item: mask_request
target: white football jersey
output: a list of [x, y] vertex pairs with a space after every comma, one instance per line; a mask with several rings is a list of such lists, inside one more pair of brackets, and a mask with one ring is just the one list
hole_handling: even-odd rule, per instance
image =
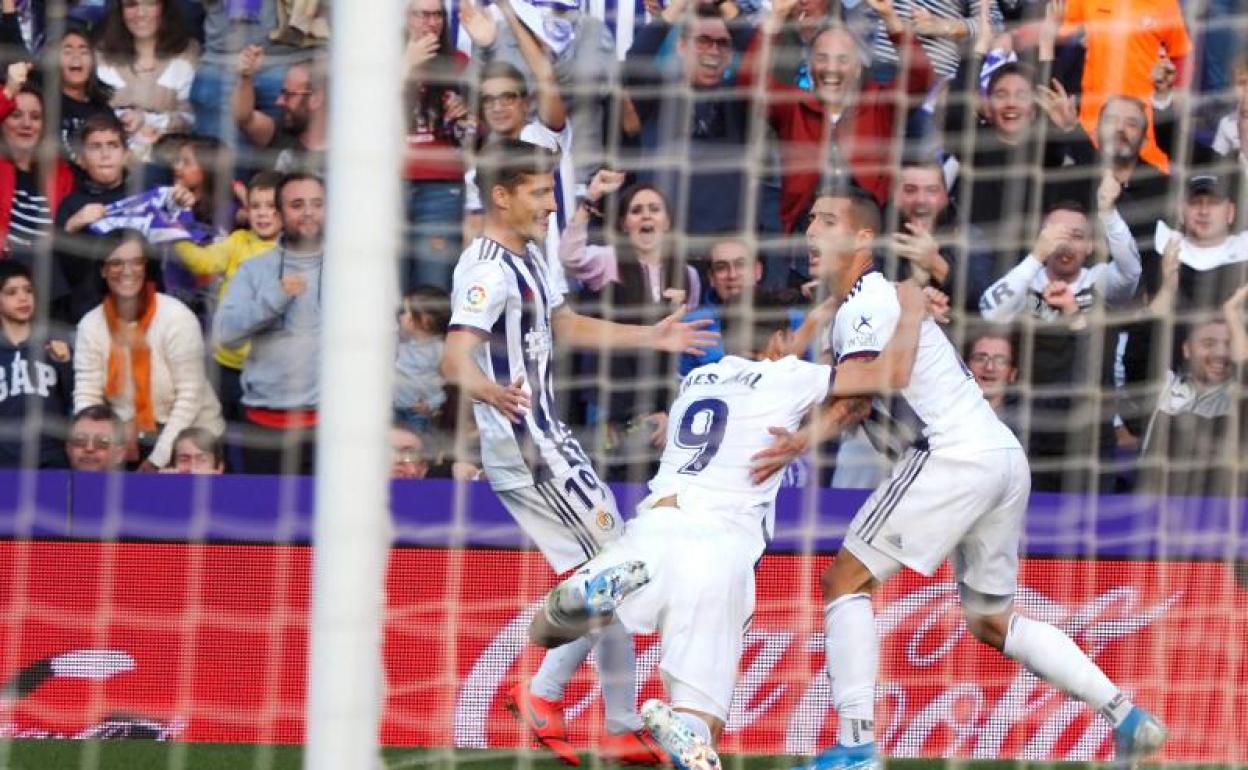
[[[974, 454], [985, 450], [1020, 447], [1013, 433], [998, 419], [952, 343], [932, 319], [926, 317], [921, 326], [917, 354], [909, 386], [887, 399], [875, 398], [871, 416], [862, 426], [877, 450], [895, 458], [911, 445], [948, 456]], [[832, 327], [832, 347], [836, 363], [855, 357], [873, 357], [880, 353], [894, 334], [901, 312], [895, 285], [874, 269], [860, 277], [839, 308]]]
[[531, 403], [523, 422], [515, 424], [491, 405], [474, 401], [474, 414], [480, 435], [482, 461], [487, 478], [496, 490], [505, 491], [545, 482], [588, 460], [580, 446], [557, 416], [554, 402], [551, 315], [564, 301], [562, 286], [549, 274], [547, 262], [539, 249], [530, 243], [525, 255], [516, 254], [489, 238], [477, 237], [462, 254], [454, 272], [450, 329], [470, 330], [484, 340], [475, 352], [475, 361], [484, 373], [504, 386], [522, 377]]
[[753, 361], [730, 355], [717, 362], [694, 369], [682, 381], [679, 394], [670, 408], [666, 445], [657, 474], [649, 485], [654, 496], [680, 495], [682, 508], [693, 507], [734, 518], [754, 517], [749, 526], [756, 529], [761, 522], [769, 535], [775, 498], [784, 474], [778, 473], [758, 486], [750, 480], [751, 457], [774, 442], [769, 427], [797, 428], [810, 408], [826, 399], [832, 367], [809, 363], [792, 356], [776, 361]]

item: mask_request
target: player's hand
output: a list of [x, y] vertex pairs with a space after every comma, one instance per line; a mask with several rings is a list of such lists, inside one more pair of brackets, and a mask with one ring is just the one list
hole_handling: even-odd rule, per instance
[[938, 324], [945, 325], [950, 324], [951, 301], [947, 294], [931, 286], [927, 286], [922, 289], [926, 303], [926, 311]]
[[246, 79], [254, 78], [264, 63], [265, 55], [263, 48], [255, 43], [243, 48], [239, 53], [237, 64], [239, 77]]
[[763, 483], [776, 473], [782, 471], [789, 463], [805, 454], [809, 446], [809, 435], [804, 431], [791, 431], [782, 427], [771, 427], [767, 430], [774, 438], [773, 443], [751, 457], [751, 482], [757, 485]]
[[493, 16], [488, 12], [477, 6], [474, 0], [460, 0], [459, 10], [460, 24], [468, 34], [475, 47], [484, 48], [490, 48], [497, 39], [497, 25]]
[[651, 348], [673, 353], [686, 353], [693, 356], [704, 356], [707, 348], [718, 343], [720, 339], [720, 333], [705, 330], [713, 321], [708, 318], [686, 323], [681, 320], [685, 314], [686, 309], [682, 306], [651, 328]]
[[513, 423], [521, 423], [530, 406], [530, 400], [528, 394], [523, 390], [524, 377], [520, 376], [510, 385], [505, 387], [495, 384], [493, 391], [484, 401], [500, 411]]
[[1037, 97], [1041, 107], [1056, 127], [1063, 131], [1070, 131], [1078, 126], [1078, 109], [1074, 98], [1068, 94], [1060, 81], [1055, 78], [1051, 80], [1052, 88], [1037, 85]]
[[11, 99], [15, 97], [21, 90], [28, 80], [30, 72], [33, 66], [32, 62], [23, 61], [18, 61], [8, 65], [6, 73], [6, 80], [4, 86], [4, 90]]
[[1111, 169], [1105, 168], [1097, 192], [1097, 200], [1098, 210], [1103, 213], [1111, 211], [1115, 206], [1122, 192], [1122, 185], [1117, 179]]
[[657, 449], [663, 449], [666, 445], [667, 432], [669, 417], [666, 412], [656, 412], [646, 416], [645, 421], [654, 426], [650, 439], [651, 446]]
[[1049, 281], [1042, 293], [1043, 300], [1051, 306], [1060, 310], [1063, 315], [1072, 315], [1078, 312], [1078, 307], [1073, 288], [1067, 282], [1059, 280]]

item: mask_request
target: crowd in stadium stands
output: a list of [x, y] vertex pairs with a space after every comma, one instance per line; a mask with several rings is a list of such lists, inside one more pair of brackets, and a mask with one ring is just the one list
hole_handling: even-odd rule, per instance
[[[1239, 139], [1248, 122], [1248, 11], [1240, 3], [1120, 0], [649, 0], [634, 22], [611, 2], [604, 17], [576, 0], [409, 0], [403, 25], [407, 143], [403, 166], [405, 235], [395, 272], [396, 350], [392, 438], [394, 477], [481, 479], [473, 418], [440, 371], [454, 265], [483, 222], [474, 161], [490, 143], [514, 139], [559, 152], [557, 204], [543, 248], [551, 271], [580, 313], [650, 325], [680, 307], [725, 335], [756, 307], [783, 308], [795, 329], [829, 311], [802, 236], [817, 190], [851, 185], [872, 195], [886, 216], [877, 240], [880, 269], [938, 291], [949, 307], [945, 327], [992, 406], [1029, 449], [1036, 490], [1225, 494], [1245, 486], [1248, 236], [1241, 213], [1248, 158]], [[0, 29], [0, 466], [192, 473], [311, 473], [315, 461], [325, 209], [329, 206], [329, 0], [66, 0], [2, 0]], [[724, 355], [715, 346], [699, 356], [641, 352], [564, 355], [559, 363], [563, 414], [610, 481], [647, 479], [666, 438], [666, 406], [682, 374]], [[885, 466], [864, 437], [853, 434], [786, 474], [786, 484], [873, 485]], [[808, 356], [828, 356], [825, 335], [815, 334]]]

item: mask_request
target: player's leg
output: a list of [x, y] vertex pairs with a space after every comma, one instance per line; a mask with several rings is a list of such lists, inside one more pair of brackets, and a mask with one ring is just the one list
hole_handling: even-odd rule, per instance
[[536, 645], [548, 648], [558, 647], [583, 637], [592, 630], [607, 626], [614, 618], [614, 613], [622, 601], [649, 582], [649, 573], [644, 563], [638, 560], [627, 560], [611, 563], [611, 558], [596, 558], [551, 590], [544, 599], [542, 608], [534, 617], [530, 626], [530, 639]]
[[1165, 727], [1147, 712], [1135, 706], [1071, 638], [1054, 626], [1018, 613], [1012, 603], [1017, 580], [1019, 540], [1030, 487], [1025, 458], [1021, 451], [1003, 452], [1008, 479], [1001, 503], [970, 528], [952, 555], [968, 629], [978, 640], [1012, 658], [1040, 678], [1102, 714], [1114, 728], [1118, 762], [1131, 763], [1160, 747], [1167, 737]]
[[[505, 703], [515, 716], [523, 723], [538, 742], [567, 764], [580, 765], [580, 759], [567, 740], [562, 707], [566, 687], [597, 642], [597, 634], [580, 638], [547, 652], [531, 680], [519, 682], [506, 693]], [[552, 499], [550, 484], [498, 492], [499, 498], [526, 534], [538, 547], [556, 572], [564, 572], [591, 559], [601, 546], [600, 538], [615, 537], [614, 527], [588, 530], [582, 522], [568, 517], [566, 499]]]
[[879, 644], [871, 598], [874, 588], [901, 570], [901, 563], [861, 542], [847, 543], [840, 550], [832, 564], [823, 571], [820, 581], [824, 602], [824, 621], [826, 665], [832, 688], [833, 703], [838, 715], [837, 746], [816, 758], [815, 767], [822, 769], [872, 766], [875, 762], [874, 735], [874, 695], [879, 663]]

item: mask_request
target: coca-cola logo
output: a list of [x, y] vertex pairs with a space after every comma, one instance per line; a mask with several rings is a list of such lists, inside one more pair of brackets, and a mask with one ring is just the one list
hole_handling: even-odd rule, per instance
[[[877, 602], [877, 626], [885, 656], [877, 703], [877, 727], [882, 748], [891, 756], [914, 757], [937, 754], [990, 758], [1013, 756], [1040, 759], [1089, 760], [1105, 754], [1111, 733], [1106, 723], [1016, 665], [1002, 660], [992, 662], [1010, 672], [1008, 683], [976, 680], [967, 658], [1000, 656], [971, 639], [962, 620], [956, 585], [950, 581], [925, 584], [891, 601]], [[743, 662], [726, 731], [729, 746], [734, 735], [752, 730], [775, 731], [785, 754], [810, 754], [831, 742], [835, 730], [830, 688], [823, 667], [824, 636], [815, 629], [803, 635], [787, 628], [757, 627], [747, 632]], [[1146, 601], [1142, 589], [1124, 584], [1104, 591], [1079, 604], [1067, 605], [1031, 588], [1020, 588], [1016, 601], [1021, 612], [1064, 629], [1094, 660], [1113, 645], [1126, 642], [1159, 620], [1181, 600], [1184, 591], [1174, 591], [1157, 600]], [[503, 691], [522, 673], [516, 667], [528, 644], [527, 625], [541, 603], [535, 600], [509, 620], [477, 657], [457, 693], [454, 740], [460, 747], [485, 748], [491, 745], [489, 724], [498, 711]], [[638, 679], [643, 689], [657, 687], [658, 644], [640, 644]], [[597, 684], [565, 707], [570, 722], [591, 709], [601, 694]], [[972, 672], [959, 676], [958, 667]]]

